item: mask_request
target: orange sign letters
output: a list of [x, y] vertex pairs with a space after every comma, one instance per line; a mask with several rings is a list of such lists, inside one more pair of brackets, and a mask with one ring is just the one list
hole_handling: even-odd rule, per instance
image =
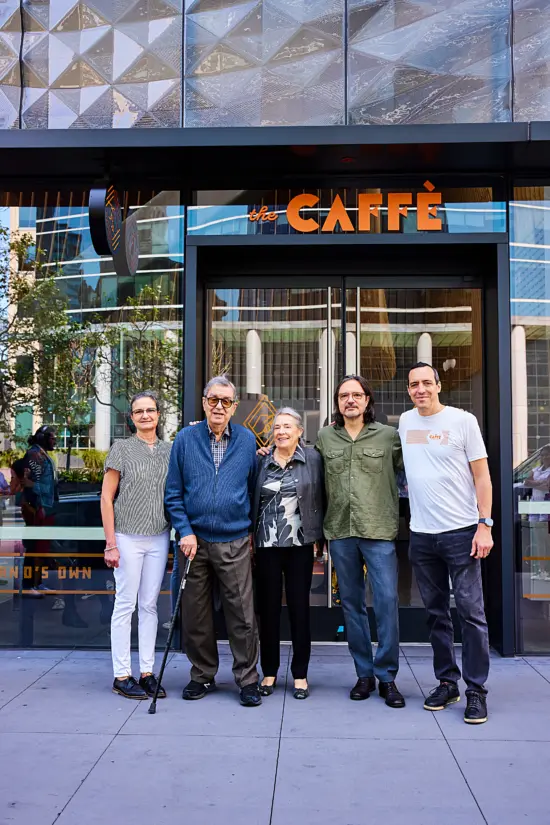
[[[319, 231], [329, 233], [334, 232], [338, 226], [341, 232], [371, 232], [371, 217], [378, 218], [384, 203], [384, 195], [380, 193], [360, 193], [357, 200], [357, 220], [355, 226], [339, 194], [335, 197], [328, 213], [322, 224], [316, 218], [307, 216], [307, 210], [314, 210], [318, 213], [319, 196], [312, 194], [302, 194], [293, 198], [287, 206], [286, 213], [288, 224], [297, 231], [306, 233]], [[442, 202], [442, 196], [429, 181], [425, 181], [424, 188], [429, 191], [416, 193], [416, 213], [417, 231], [441, 231], [442, 221], [437, 215], [437, 208]], [[401, 228], [401, 216], [408, 217], [409, 210], [413, 205], [415, 196], [410, 192], [391, 192], [386, 195], [387, 229], [391, 232], [398, 232]], [[277, 221], [278, 212], [268, 211], [268, 206], [262, 206], [258, 211], [254, 210], [249, 213], [249, 221]]]

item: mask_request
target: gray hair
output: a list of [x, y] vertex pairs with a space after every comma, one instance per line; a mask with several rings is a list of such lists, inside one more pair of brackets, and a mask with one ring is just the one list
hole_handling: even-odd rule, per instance
[[303, 432], [304, 428], [302, 417], [294, 408], [290, 407], [281, 407], [276, 413], [273, 420], [272, 428], [272, 434], [277, 418], [283, 415], [288, 415], [295, 419], [297, 425]]
[[207, 397], [209, 391], [213, 386], [218, 385], [229, 387], [233, 390], [233, 400], [237, 400], [237, 391], [235, 385], [228, 379], [226, 375], [222, 375], [214, 377], [209, 380], [204, 388], [203, 393], [203, 397]]
[[133, 404], [138, 400], [145, 398], [149, 398], [154, 401], [157, 411], [161, 412], [160, 411], [160, 404], [158, 396], [154, 391], [145, 391], [147, 390], [134, 394], [129, 403], [129, 412], [132, 413], [133, 409]]

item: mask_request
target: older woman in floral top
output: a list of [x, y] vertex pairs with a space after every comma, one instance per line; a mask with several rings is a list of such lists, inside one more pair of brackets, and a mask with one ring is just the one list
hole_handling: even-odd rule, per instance
[[271, 695], [275, 687], [280, 660], [280, 622], [283, 575], [290, 621], [293, 655], [291, 669], [294, 679], [294, 697], [304, 700], [309, 694], [307, 675], [311, 649], [309, 610], [309, 596], [312, 579], [315, 543], [322, 540], [322, 529], [324, 509], [324, 479], [321, 456], [312, 448], [306, 447], [302, 442], [303, 427], [300, 415], [293, 408], [283, 408], [276, 414], [273, 427], [274, 449], [261, 459], [254, 500], [257, 596], [259, 610], [261, 662], [264, 677], [260, 687], [263, 696]]

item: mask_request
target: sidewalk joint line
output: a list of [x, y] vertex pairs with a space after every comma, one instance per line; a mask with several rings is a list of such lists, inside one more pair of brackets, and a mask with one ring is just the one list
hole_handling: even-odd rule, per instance
[[43, 677], [47, 675], [56, 667], [62, 662], [66, 660], [68, 656], [72, 651], [69, 651], [66, 656], [63, 657], [56, 661], [51, 667], [47, 669], [37, 677], [34, 681], [29, 684], [18, 693], [5, 703], [0, 706], [0, 711], [4, 710], [8, 705], [16, 699], [20, 697], [23, 693], [40, 681]]
[[76, 795], [80, 790], [102, 758], [114, 742], [122, 729], [128, 720], [135, 712], [139, 703], [137, 702], [126, 720], [121, 725], [119, 729], [112, 737], [108, 743], [79, 784], [60, 811], [56, 815], [51, 825], [55, 825], [55, 824], [65, 811]]
[[[462, 777], [465, 784], [468, 789], [483, 820], [485, 825], [489, 825], [488, 821], [484, 814], [480, 805], [460, 765], [448, 739], [447, 738], [435, 712], [433, 713], [434, 719], [441, 732], [442, 736], [457, 767]], [[424, 698], [424, 693], [416, 675], [407, 659], [407, 662], [415, 680]], [[465, 741], [463, 740], [453, 740], [456, 741]]]
[[281, 712], [281, 720], [278, 740], [274, 779], [269, 821], [269, 825], [272, 825], [273, 814], [277, 783], [278, 771], [280, 755], [284, 717], [286, 702], [286, 697], [288, 681], [288, 675], [290, 667], [290, 650], [287, 659], [284, 687], [283, 702]]
[[527, 664], [539, 675], [548, 683], [550, 684], [550, 679], [549, 679], [529, 661], [528, 661], [523, 657], [522, 656], [523, 661]]

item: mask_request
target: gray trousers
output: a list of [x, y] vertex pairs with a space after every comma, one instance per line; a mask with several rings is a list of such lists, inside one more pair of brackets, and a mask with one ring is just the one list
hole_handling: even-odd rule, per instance
[[259, 678], [257, 668], [259, 648], [257, 627], [253, 599], [252, 572], [248, 536], [231, 542], [223, 543], [209, 543], [199, 538], [197, 553], [191, 565], [182, 601], [183, 639], [186, 653], [191, 663], [191, 679], [200, 683], [210, 682], [214, 679], [219, 667], [219, 658], [214, 626], [213, 603], [213, 589], [214, 577], [218, 580], [228, 637], [234, 661], [233, 672], [236, 683], [240, 687], [257, 683]]

